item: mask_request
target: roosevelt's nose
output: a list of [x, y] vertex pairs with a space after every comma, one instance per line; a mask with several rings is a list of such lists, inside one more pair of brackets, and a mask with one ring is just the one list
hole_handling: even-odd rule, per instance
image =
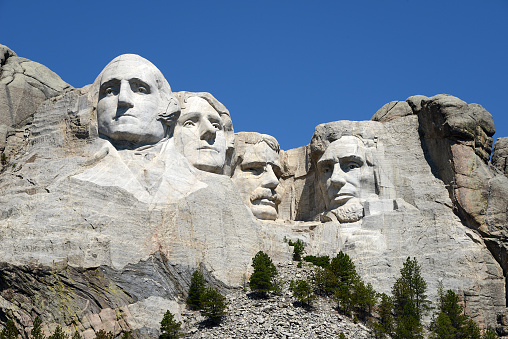
[[129, 83], [123, 80], [120, 84], [120, 87], [118, 99], [118, 106], [121, 107], [133, 107], [134, 105], [132, 95], [133, 94]]
[[208, 119], [205, 119], [201, 122], [200, 127], [200, 138], [203, 140], [214, 140], [216, 135], [216, 129]]
[[263, 175], [263, 177], [262, 186], [268, 188], [274, 189], [278, 186], [279, 182], [278, 178], [273, 170], [272, 165], [268, 164], [267, 163], [267, 167], [266, 171]]
[[346, 174], [342, 169], [339, 163], [338, 163], [334, 165], [332, 174], [330, 178], [331, 183], [335, 186], [340, 188], [346, 184]]

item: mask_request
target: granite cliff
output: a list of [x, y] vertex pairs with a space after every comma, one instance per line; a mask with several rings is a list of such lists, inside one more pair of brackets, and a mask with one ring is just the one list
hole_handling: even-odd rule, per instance
[[341, 250], [351, 255], [362, 277], [379, 291], [388, 293], [406, 257], [416, 257], [429, 287], [429, 299], [436, 300], [438, 282], [458, 293], [467, 312], [480, 324], [498, 327], [498, 332], [507, 336], [506, 279], [508, 268], [508, 195], [507, 138], [501, 138], [493, 145], [494, 123], [491, 115], [479, 104], [468, 104], [452, 95], [416, 96], [386, 104], [368, 121], [336, 121], [317, 126], [307, 146], [282, 151], [274, 137], [252, 132], [233, 133], [234, 114], [209, 93], [174, 92], [155, 65], [138, 56], [122, 55], [107, 65], [94, 83], [76, 90], [44, 66], [19, 57], [7, 47], [0, 45], [0, 150], [2, 154], [0, 188], [0, 323], [9, 318], [28, 330], [38, 314], [51, 330], [58, 324], [91, 338], [100, 328], [117, 333], [127, 329], [140, 337], [156, 337], [163, 313], [168, 309], [180, 318], [185, 307], [183, 303], [193, 270], [201, 266], [209, 283], [226, 292], [241, 284], [242, 276], [250, 273], [251, 259], [258, 250], [264, 250], [277, 262], [291, 261], [291, 249], [282, 239], [303, 240], [308, 254], [333, 256]]

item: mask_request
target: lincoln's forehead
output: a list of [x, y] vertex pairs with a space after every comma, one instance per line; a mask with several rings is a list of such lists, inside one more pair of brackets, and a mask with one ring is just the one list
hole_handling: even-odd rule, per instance
[[333, 159], [338, 160], [342, 158], [354, 157], [365, 158], [365, 147], [360, 139], [350, 136], [345, 136], [331, 143], [326, 150], [320, 160], [331, 160]]

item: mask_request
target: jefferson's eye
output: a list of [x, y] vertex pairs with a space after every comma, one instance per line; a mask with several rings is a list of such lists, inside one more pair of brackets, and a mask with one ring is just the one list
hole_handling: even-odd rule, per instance
[[218, 123], [212, 123], [212, 126], [217, 130], [221, 130], [221, 125]]
[[193, 122], [192, 120], [188, 120], [184, 122], [183, 125], [185, 127], [190, 127], [195, 126], [194, 120]]
[[325, 174], [331, 173], [332, 171], [332, 167], [329, 165], [323, 165], [320, 169], [321, 172]]
[[263, 173], [264, 169], [263, 167], [246, 167], [248, 168], [243, 168], [244, 173], [245, 172], [248, 172], [254, 175], [261, 175], [259, 174]]
[[114, 91], [112, 87], [107, 87], [109, 88], [106, 88], [104, 92], [106, 95], [110, 95], [114, 93]]

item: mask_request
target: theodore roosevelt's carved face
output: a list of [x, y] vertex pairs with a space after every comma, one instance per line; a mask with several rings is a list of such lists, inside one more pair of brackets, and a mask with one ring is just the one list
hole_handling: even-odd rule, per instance
[[367, 198], [375, 194], [375, 181], [373, 168], [367, 164], [366, 151], [366, 147], [360, 139], [354, 136], [344, 136], [330, 144], [324, 153], [319, 159], [317, 163], [319, 180], [319, 184], [324, 198], [326, 207], [329, 212], [352, 203], [357, 203], [363, 198]]
[[251, 210], [257, 219], [270, 220], [275, 220], [277, 217], [277, 209], [281, 199], [275, 191], [279, 183], [280, 171], [279, 154], [264, 141], [261, 141], [254, 145], [249, 145], [246, 150], [242, 160], [237, 166], [233, 175], [232, 179], [240, 192], [245, 203]]
[[158, 120], [159, 106], [161, 100], [155, 74], [154, 66], [144, 59], [121, 58], [117, 61], [110, 63], [103, 72], [100, 83], [99, 98], [97, 106], [98, 127], [99, 133], [117, 141], [130, 141], [138, 143], [156, 143], [165, 136], [165, 126]]
[[219, 114], [205, 99], [196, 96], [192, 96], [186, 99], [185, 107], [182, 108], [182, 112], [177, 122], [174, 135], [175, 145], [178, 151], [185, 156], [190, 163], [195, 167], [201, 170], [214, 173], [222, 173], [225, 162], [226, 150], [226, 141], [223, 122]]

